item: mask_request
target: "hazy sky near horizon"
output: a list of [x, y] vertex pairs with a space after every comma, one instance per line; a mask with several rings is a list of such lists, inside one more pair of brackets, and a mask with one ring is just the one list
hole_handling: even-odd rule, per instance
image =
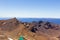
[[0, 0], [0, 17], [30, 17], [43, 18], [60, 18], [60, 0]]

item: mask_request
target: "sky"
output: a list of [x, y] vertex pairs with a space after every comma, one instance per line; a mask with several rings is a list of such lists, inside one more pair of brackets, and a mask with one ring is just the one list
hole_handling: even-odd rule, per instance
[[60, 0], [0, 0], [0, 17], [20, 17], [23, 18], [21, 17], [28, 18], [60, 18]]

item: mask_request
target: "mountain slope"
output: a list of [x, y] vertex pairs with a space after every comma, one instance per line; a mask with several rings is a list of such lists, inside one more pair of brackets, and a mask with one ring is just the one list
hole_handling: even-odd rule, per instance
[[[8, 20], [0, 20], [0, 33], [4, 33], [4, 34], [0, 34], [0, 35], [5, 35], [6, 39], [9, 37], [12, 38], [13, 40], [18, 40], [21, 35], [24, 37], [25, 40], [59, 40], [60, 39], [60, 32], [59, 32], [60, 31], [60, 25], [57, 24], [55, 24], [51, 22], [48, 22], [48, 21], [33, 21], [33, 22], [22, 22], [16, 19], [16, 18], [8, 19]], [[1, 39], [1, 36], [0, 36]], [[2, 39], [5, 40], [5, 39]], [[2, 40], [0, 39], [0, 40]], [[4, 38], [4, 37], [3, 37]]]

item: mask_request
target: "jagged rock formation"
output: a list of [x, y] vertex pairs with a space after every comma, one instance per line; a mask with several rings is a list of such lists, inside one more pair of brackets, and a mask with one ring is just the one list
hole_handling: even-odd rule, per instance
[[19, 23], [19, 21], [15, 18], [11, 19], [5, 20], [0, 20], [0, 26], [1, 30], [7, 31], [11, 31], [18, 27]]
[[[2, 31], [4, 34], [6, 38], [8, 37], [13, 38], [13, 40], [18, 40], [20, 36], [20, 35], [23, 35], [23, 36], [25, 40], [60, 40], [60, 32], [59, 31], [60, 31], [60, 25], [52, 23], [51, 22], [39, 21], [38, 22], [33, 21], [33, 22], [30, 23], [27, 23], [27, 22], [20, 22], [20, 21], [18, 21], [16, 18], [8, 19], [8, 20], [0, 20], [0, 33]], [[5, 40], [4, 38], [3, 40]], [[1, 34], [2, 35], [2, 34]], [[6, 36], [7, 36], [7, 37]], [[0, 37], [1, 38], [1, 37]], [[1, 40], [1, 39], [0, 40]]]

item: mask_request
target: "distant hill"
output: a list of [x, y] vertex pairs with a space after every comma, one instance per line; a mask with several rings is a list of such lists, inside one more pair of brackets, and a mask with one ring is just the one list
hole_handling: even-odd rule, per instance
[[48, 21], [53, 23], [60, 24], [60, 19], [50, 18], [16, 18], [19, 20], [23, 22], [27, 22], [38, 21], [42, 21], [40, 20], [44, 21]]
[[[43, 20], [41, 21], [45, 21], [54, 22], [52, 23], [60, 24], [60, 19], [58, 18], [17, 18], [19, 21], [26, 22], [38, 21]], [[0, 20], [4, 20], [9, 19], [11, 18], [0, 18]]]

